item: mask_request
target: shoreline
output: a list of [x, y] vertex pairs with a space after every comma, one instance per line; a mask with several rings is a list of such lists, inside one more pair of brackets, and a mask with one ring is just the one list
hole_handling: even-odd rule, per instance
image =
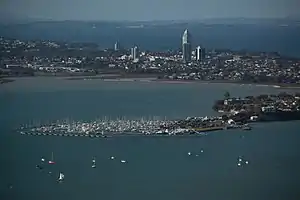
[[294, 85], [296, 84], [288, 84], [270, 83], [257, 83], [249, 82], [237, 81], [233, 81], [227, 80], [229, 81], [217, 80], [177, 80], [161, 79], [157, 79], [153, 81], [171, 83], [196, 83], [213, 84], [217, 83], [222, 84], [229, 84], [242, 85], [240, 86], [246, 85], [250, 85], [260, 87], [272, 87], [280, 89], [300, 89], [300, 84]]
[[103, 75], [89, 76], [75, 76], [77, 77], [71, 76], [35, 76], [13, 77], [6, 77], [0, 78], [0, 84], [10, 83], [18, 80], [19, 79], [23, 79], [46, 78], [55, 78], [65, 80], [71, 80], [69, 81], [76, 80], [99, 80], [107, 82], [153, 82], [169, 84], [192, 84], [196, 83], [207, 84], [217, 84], [215, 83], [224, 84], [229, 84], [242, 85], [240, 86], [247, 85], [261, 87], [271, 87], [279, 89], [300, 89], [300, 84], [290, 84], [268, 83], [258, 83], [238, 81], [224, 80], [187, 80], [165, 79], [160, 79], [156, 77], [158, 76], [152, 75], [137, 75], [131, 74], [127, 75], [117, 74], [112, 74], [108, 75], [104, 74]]

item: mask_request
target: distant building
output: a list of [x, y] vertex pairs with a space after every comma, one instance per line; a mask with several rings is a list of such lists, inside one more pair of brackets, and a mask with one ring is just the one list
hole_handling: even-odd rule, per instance
[[137, 60], [139, 57], [139, 50], [137, 46], [136, 46], [132, 48], [131, 49], [131, 57], [133, 60]]
[[190, 62], [191, 60], [192, 55], [191, 42], [191, 37], [187, 29], [186, 29], [183, 34], [182, 39], [182, 45], [183, 61], [186, 62]]
[[199, 45], [196, 49], [196, 60], [200, 62], [204, 60], [205, 58], [205, 48], [201, 48]]
[[131, 48], [130, 58], [131, 56], [132, 60], [134, 56], [134, 48]]
[[116, 42], [114, 46], [114, 50], [116, 51], [120, 50], [120, 46], [118, 42]]

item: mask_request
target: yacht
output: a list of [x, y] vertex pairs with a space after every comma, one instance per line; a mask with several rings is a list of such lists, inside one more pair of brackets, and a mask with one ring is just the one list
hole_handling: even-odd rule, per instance
[[96, 168], [96, 160], [97, 159], [93, 158], [92, 163], [92, 168]]
[[64, 174], [63, 173], [59, 173], [59, 176], [58, 181], [61, 182], [64, 180]]
[[54, 156], [52, 151], [51, 158], [52, 159], [47, 162], [50, 164], [55, 164], [54, 160]]

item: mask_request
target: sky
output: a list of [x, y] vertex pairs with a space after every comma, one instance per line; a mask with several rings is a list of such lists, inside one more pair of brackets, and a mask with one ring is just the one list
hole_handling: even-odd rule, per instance
[[300, 0], [0, 0], [0, 17], [4, 19], [41, 19], [64, 20], [126, 20], [137, 21], [144, 20], [148, 21], [155, 20], [192, 20], [211, 18], [234, 18], [238, 17], [251, 18], [279, 18], [295, 16], [299, 17]]

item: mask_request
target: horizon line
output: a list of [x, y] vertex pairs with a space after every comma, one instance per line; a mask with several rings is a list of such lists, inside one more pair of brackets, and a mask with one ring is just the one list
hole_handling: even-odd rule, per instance
[[290, 20], [300, 20], [300, 16], [292, 17], [289, 16], [285, 17], [207, 17], [199, 19], [163, 19], [143, 20], [125, 20], [117, 19], [113, 20], [105, 19], [60, 19], [40, 18], [34, 18], [20, 19], [22, 18], [16, 19], [11, 19], [11, 21], [22, 21], [41, 22], [46, 21], [61, 22], [73, 21], [84, 22], [181, 22], [198, 21], [219, 20], [279, 20], [277, 19], [283, 20], [281, 19]]

